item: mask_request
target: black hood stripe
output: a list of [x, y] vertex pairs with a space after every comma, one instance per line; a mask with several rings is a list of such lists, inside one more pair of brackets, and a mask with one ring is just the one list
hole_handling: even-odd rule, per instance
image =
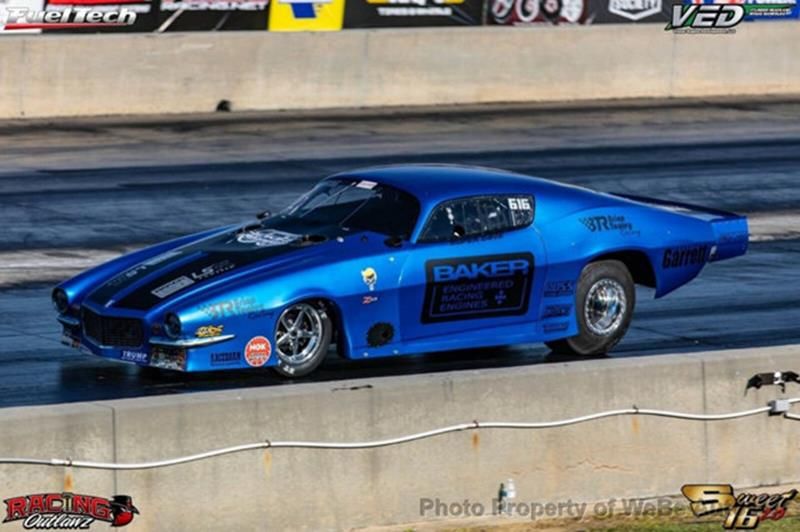
[[166, 252], [144, 261], [109, 280], [91, 293], [87, 299], [92, 302], [102, 306], [106, 304], [117, 296], [127, 293], [131, 288], [143, 282], [147, 277], [169, 269], [180, 262], [184, 261], [195, 252], [187, 247]]
[[340, 236], [343, 231], [337, 227], [315, 228], [314, 236], [306, 236], [283, 229], [273, 229], [257, 226], [248, 230], [228, 232], [202, 240], [143, 262], [104, 284], [89, 296], [89, 301], [104, 307], [110, 303], [114, 307], [136, 310], [148, 310], [191, 288], [259, 262], [303, 249]]

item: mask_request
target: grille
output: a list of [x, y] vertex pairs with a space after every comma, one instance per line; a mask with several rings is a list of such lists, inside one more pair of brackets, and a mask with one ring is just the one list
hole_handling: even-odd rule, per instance
[[82, 321], [85, 335], [99, 344], [104, 346], [137, 347], [143, 345], [143, 328], [141, 320], [129, 318], [105, 317], [84, 308], [82, 314]]

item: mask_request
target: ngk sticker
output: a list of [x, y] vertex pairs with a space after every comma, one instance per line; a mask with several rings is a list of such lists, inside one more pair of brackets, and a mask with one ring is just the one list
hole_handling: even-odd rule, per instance
[[258, 336], [251, 339], [247, 344], [245, 350], [245, 359], [248, 364], [253, 367], [261, 367], [265, 365], [269, 359], [271, 352], [271, 345], [268, 339], [262, 336]]

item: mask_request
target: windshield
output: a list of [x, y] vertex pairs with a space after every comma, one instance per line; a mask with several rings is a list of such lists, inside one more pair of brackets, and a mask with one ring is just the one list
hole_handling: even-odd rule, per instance
[[419, 203], [412, 195], [392, 187], [365, 180], [341, 179], [330, 179], [322, 182], [281, 213], [283, 219], [302, 221], [305, 224], [336, 225], [348, 230], [352, 229], [370, 231], [391, 236], [399, 236], [408, 240], [413, 230], [419, 213]]

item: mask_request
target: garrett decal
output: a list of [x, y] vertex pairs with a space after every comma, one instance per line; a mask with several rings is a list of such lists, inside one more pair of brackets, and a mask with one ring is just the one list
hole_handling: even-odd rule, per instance
[[253, 367], [261, 367], [265, 365], [269, 359], [271, 354], [271, 345], [268, 339], [262, 336], [258, 336], [251, 339], [246, 345], [244, 353], [246, 362]]
[[697, 245], [678, 248], [669, 248], [664, 251], [662, 262], [662, 267], [666, 269], [700, 265], [707, 263], [709, 247], [706, 245]]
[[534, 257], [529, 253], [495, 255], [432, 260], [426, 262], [426, 289], [424, 305], [421, 319], [424, 323], [518, 315], [522, 315], [527, 312], [533, 277]]
[[6, 511], [4, 523], [23, 520], [22, 527], [27, 530], [32, 529], [88, 529], [96, 521], [109, 523], [111, 527], [122, 527], [131, 523], [139, 510], [133, 505], [131, 496], [117, 495], [110, 498], [64, 492], [62, 493], [43, 493], [5, 499]]

